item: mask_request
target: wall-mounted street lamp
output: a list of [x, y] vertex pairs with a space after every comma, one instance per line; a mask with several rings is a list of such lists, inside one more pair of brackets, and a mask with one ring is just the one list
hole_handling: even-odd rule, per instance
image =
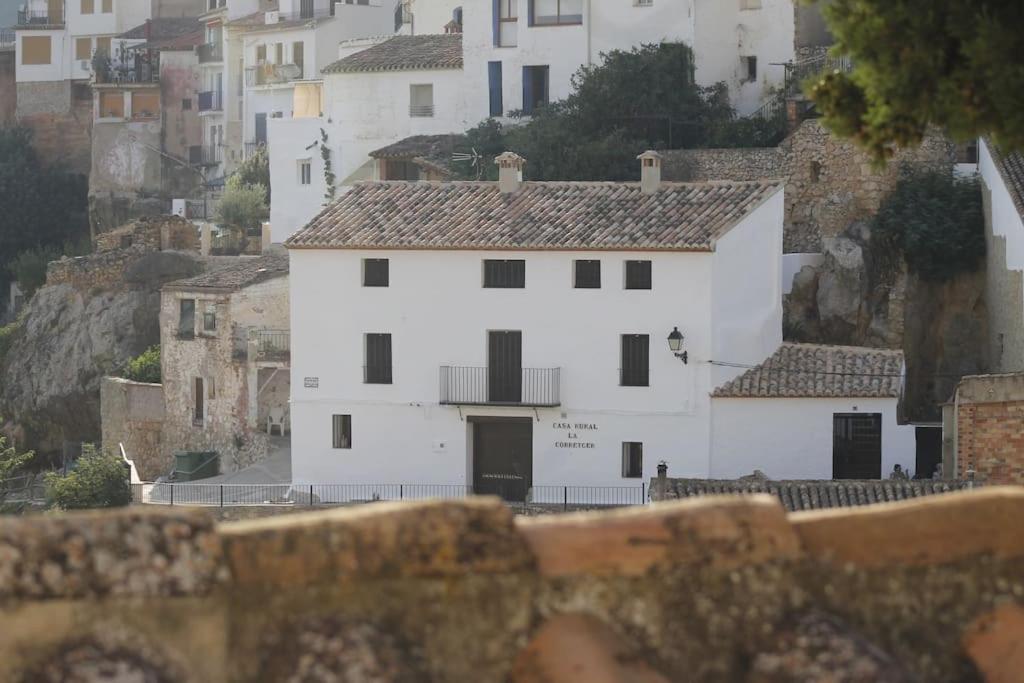
[[684, 339], [684, 337], [677, 327], [674, 327], [672, 332], [668, 336], [668, 344], [671, 352], [685, 364], [688, 364], [688, 352], [682, 350]]

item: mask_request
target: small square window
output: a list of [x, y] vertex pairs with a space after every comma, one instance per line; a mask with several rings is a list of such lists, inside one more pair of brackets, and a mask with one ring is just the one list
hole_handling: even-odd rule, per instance
[[192, 101], [190, 97], [182, 99], [181, 107], [183, 111], [188, 111], [192, 109]]
[[641, 442], [624, 442], [622, 445], [622, 478], [643, 478], [643, 455], [642, 457], [643, 445]]
[[434, 109], [433, 88], [432, 84], [415, 84], [410, 86], [410, 117], [434, 117]]
[[299, 181], [301, 185], [311, 185], [311, 160], [307, 159], [298, 161], [299, 173]]
[[625, 262], [625, 289], [630, 290], [648, 290], [652, 289], [652, 276], [651, 261], [645, 260], [631, 260]]
[[598, 260], [575, 260], [574, 287], [582, 289], [599, 289], [601, 286], [601, 262]]
[[332, 415], [332, 447], [335, 449], [352, 449], [352, 442], [351, 415]]
[[489, 259], [484, 261], [484, 288], [525, 288], [525, 260], [495, 260]]
[[363, 259], [363, 287], [389, 287], [389, 259]]

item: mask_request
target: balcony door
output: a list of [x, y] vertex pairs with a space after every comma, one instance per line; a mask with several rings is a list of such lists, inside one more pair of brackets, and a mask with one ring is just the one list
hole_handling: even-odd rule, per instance
[[314, 15], [314, 0], [301, 0], [300, 7], [300, 18], [312, 18]]
[[263, 112], [255, 113], [255, 132], [254, 141], [258, 144], [266, 144], [267, 140], [267, 113]]
[[522, 331], [489, 331], [488, 336], [488, 401], [492, 403], [520, 403], [522, 399]]

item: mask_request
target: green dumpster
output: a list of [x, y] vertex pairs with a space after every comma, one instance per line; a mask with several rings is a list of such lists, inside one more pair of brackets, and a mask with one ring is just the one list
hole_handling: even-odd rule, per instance
[[219, 456], [217, 452], [187, 451], [175, 452], [175, 464], [174, 481], [194, 481], [219, 475]]

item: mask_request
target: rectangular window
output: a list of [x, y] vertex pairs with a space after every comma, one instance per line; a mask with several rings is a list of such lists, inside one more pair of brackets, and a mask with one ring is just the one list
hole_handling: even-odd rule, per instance
[[582, 289], [599, 289], [601, 286], [601, 262], [598, 260], [576, 260], [574, 263], [574, 287]]
[[754, 10], [761, 9], [762, 5], [762, 0], [740, 0], [740, 10]]
[[112, 6], [113, 4], [113, 0], [102, 0], [102, 13], [109, 14], [113, 12]]
[[624, 442], [622, 445], [622, 478], [643, 478], [643, 444], [640, 442]]
[[179, 338], [189, 339], [193, 338], [195, 333], [195, 299], [180, 299], [178, 334]]
[[298, 80], [303, 78], [304, 64], [304, 42], [294, 42], [292, 45], [292, 63], [298, 67], [299, 67], [299, 72], [297, 76]]
[[298, 161], [299, 173], [299, 181], [301, 185], [311, 185], [311, 160], [309, 159]]
[[160, 100], [160, 96], [158, 92], [143, 92], [137, 91], [132, 93], [132, 118], [137, 119], [154, 119], [159, 118]]
[[582, 24], [583, 18], [582, 12], [583, 6], [583, 0], [529, 0], [530, 18], [530, 24], [534, 26], [561, 25], [567, 25]]
[[204, 312], [203, 327], [204, 332], [215, 332], [217, 327], [216, 306], [211, 304], [207, 306]]
[[84, 15], [87, 14], [94, 14], [94, 0], [81, 0], [80, 7], [81, 11], [80, 13]]
[[652, 287], [652, 276], [651, 261], [645, 260], [631, 260], [625, 262], [625, 289], [630, 290], [650, 290]]
[[389, 259], [363, 259], [363, 287], [389, 287]]
[[194, 378], [193, 395], [193, 423], [198, 426], [202, 426], [204, 422], [205, 408], [204, 404], [205, 396], [204, 382], [202, 378]]
[[112, 92], [101, 92], [99, 96], [100, 118], [124, 118], [124, 94], [120, 91], [114, 91]]
[[274, 63], [279, 65], [283, 63], [284, 48], [284, 44], [280, 42], [274, 44], [274, 52], [275, 58]]
[[649, 386], [649, 335], [643, 334], [623, 334], [621, 338], [621, 359], [620, 386], [629, 386], [644, 387]]
[[111, 37], [98, 37], [96, 40], [96, 48], [99, 53], [111, 56], [112, 52], [111, 47], [112, 41]]
[[332, 415], [332, 447], [335, 449], [352, 449], [351, 415]]
[[833, 479], [880, 479], [882, 475], [882, 414], [854, 413], [852, 414], [833, 414]]
[[493, 260], [489, 259], [484, 261], [484, 288], [525, 288], [525, 260]]
[[181, 103], [181, 107], [183, 111], [188, 111], [192, 109], [192, 102], [191, 98], [184, 98]]
[[76, 38], [75, 43], [75, 58], [78, 60], [90, 60], [92, 55], [92, 43], [91, 38]]
[[518, 18], [517, 13], [518, 0], [493, 0], [494, 4], [493, 31], [493, 41], [496, 46], [503, 47], [513, 47], [517, 46]]
[[540, 66], [523, 66], [523, 111], [527, 114], [532, 114], [536, 108], [549, 103], [549, 66], [544, 65]]
[[384, 167], [384, 175], [383, 180], [414, 181], [418, 181], [421, 179], [420, 168], [413, 162], [398, 160], [385, 160]]
[[741, 62], [742, 79], [746, 82], [753, 82], [757, 80], [757, 56], [744, 56], [740, 58]]
[[51, 36], [25, 36], [21, 38], [22, 56], [22, 65], [47, 65], [51, 63]]
[[434, 112], [433, 88], [432, 84], [415, 84], [410, 86], [410, 117], [434, 117]]
[[364, 381], [368, 384], [392, 384], [392, 346], [391, 333], [367, 333], [365, 337], [365, 372]]
[[499, 61], [490, 61], [488, 65], [489, 105], [489, 115], [493, 117], [503, 115], [502, 69], [502, 63]]

